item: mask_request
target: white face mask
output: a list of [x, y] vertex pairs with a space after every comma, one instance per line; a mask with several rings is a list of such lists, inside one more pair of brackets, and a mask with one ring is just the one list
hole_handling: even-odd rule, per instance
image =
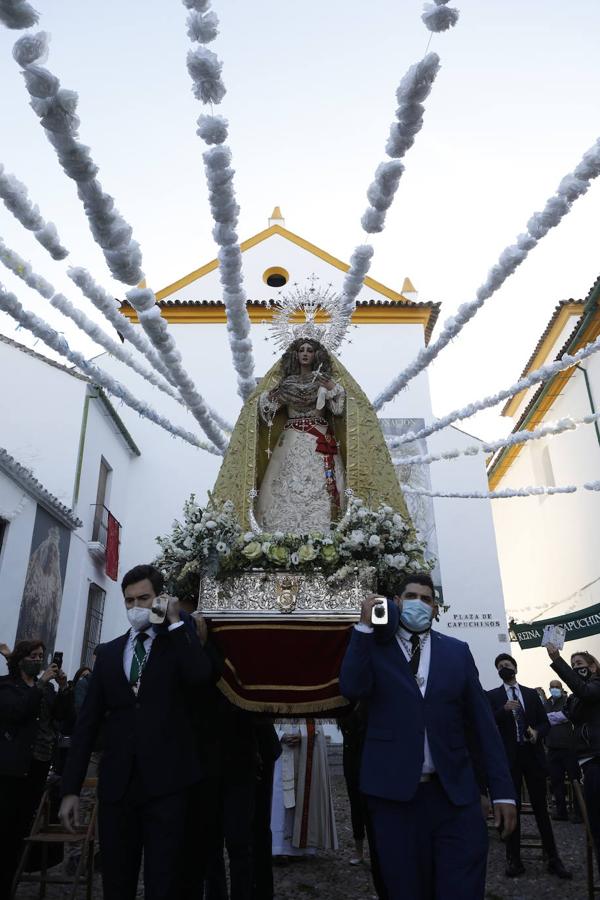
[[145, 607], [133, 607], [126, 610], [127, 617], [131, 625], [135, 631], [142, 631], [146, 629], [150, 626], [150, 609]]

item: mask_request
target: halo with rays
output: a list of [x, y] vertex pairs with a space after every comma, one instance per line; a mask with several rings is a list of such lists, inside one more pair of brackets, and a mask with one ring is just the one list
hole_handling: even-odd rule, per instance
[[275, 312], [269, 325], [272, 339], [279, 350], [285, 350], [292, 342], [303, 338], [317, 341], [328, 350], [335, 353], [344, 340], [346, 325], [342, 308], [342, 297], [334, 291], [331, 284], [324, 287], [319, 285], [317, 276], [311, 276], [305, 285], [294, 284], [290, 290], [280, 294], [274, 302]]

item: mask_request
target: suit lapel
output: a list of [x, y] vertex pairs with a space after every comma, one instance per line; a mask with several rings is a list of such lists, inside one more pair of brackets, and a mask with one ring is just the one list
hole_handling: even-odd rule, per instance
[[394, 647], [393, 652], [399, 660], [399, 664], [402, 671], [412, 688], [421, 698], [422, 696], [414, 676], [410, 668], [408, 661], [400, 644], [398, 636], [396, 634], [393, 639]]
[[429, 695], [435, 686], [435, 682], [439, 672], [439, 654], [441, 651], [441, 643], [439, 640], [439, 635], [431, 629], [429, 638], [430, 646], [430, 660], [425, 697]]
[[118, 690], [126, 690], [132, 697], [134, 695], [124, 670], [124, 656], [125, 648], [129, 639], [129, 631], [114, 641], [113, 648], [113, 656], [111, 668], [114, 670], [114, 675], [115, 685]]
[[141, 676], [139, 693], [141, 695], [145, 688], [151, 683], [155, 673], [160, 666], [160, 661], [165, 651], [168, 644], [167, 637], [163, 632], [157, 631], [151, 646], [149, 657], [145, 665]]

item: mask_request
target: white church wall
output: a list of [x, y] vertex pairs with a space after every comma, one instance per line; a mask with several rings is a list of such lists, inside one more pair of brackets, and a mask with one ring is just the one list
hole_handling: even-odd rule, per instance
[[[490, 501], [484, 500], [453, 500], [438, 498], [433, 502], [445, 604], [450, 606], [448, 612], [441, 615], [437, 629], [469, 644], [474, 655], [484, 688], [495, 687], [497, 682], [493, 662], [498, 653], [509, 650], [504, 601]], [[487, 491], [487, 481], [484, 454], [474, 456], [462, 456], [447, 462], [438, 462], [431, 465], [431, 483], [433, 491]], [[470, 447], [475, 441], [473, 437], [451, 426], [427, 438], [428, 450], [437, 453], [445, 449]]]
[[[551, 617], [600, 602], [600, 557], [598, 553], [597, 531], [600, 518], [600, 494], [581, 490], [575, 494], [493, 501], [493, 510], [507, 610], [518, 622]], [[587, 481], [598, 479], [600, 471], [600, 445], [594, 426], [590, 425], [524, 445], [499, 485], [502, 489], [533, 484], [580, 485]], [[565, 416], [580, 417], [590, 413], [590, 405], [582, 373], [576, 370], [546, 415], [544, 421], [555, 421]], [[552, 675], [545, 650], [538, 648], [522, 651], [512, 643], [524, 683], [547, 685]], [[583, 648], [600, 654], [600, 635], [583, 641], [570, 641], [565, 648], [566, 655]], [[593, 395], [600, 398], [600, 362], [593, 357], [584, 364], [589, 372]]]
[[22, 465], [32, 470], [35, 477], [61, 502], [70, 507], [73, 500], [73, 474], [76, 467], [84, 397], [87, 385], [85, 381], [10, 344], [0, 340], [0, 369], [5, 375], [3, 382], [5, 388], [0, 393], [0, 445]]
[[80, 664], [90, 585], [95, 584], [106, 592], [101, 639], [108, 640], [124, 631], [128, 626], [124, 615], [120, 579], [125, 570], [121, 561], [118, 581], [114, 581], [105, 574], [105, 563], [91, 554], [87, 542], [92, 540], [94, 516], [101, 460], [104, 459], [110, 468], [105, 505], [122, 525], [121, 540], [123, 546], [127, 538], [126, 524], [129, 519], [129, 494], [130, 472], [139, 458], [133, 456], [117, 426], [100, 399], [91, 397], [89, 403], [79, 483], [79, 491], [75, 512], [84, 524], [72, 537], [70, 554], [63, 594], [63, 599], [56, 646], [65, 653], [65, 665], [69, 664], [69, 671], [75, 671]]

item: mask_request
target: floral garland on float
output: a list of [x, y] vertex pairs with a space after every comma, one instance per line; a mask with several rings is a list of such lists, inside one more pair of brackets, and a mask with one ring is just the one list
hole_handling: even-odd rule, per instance
[[359, 498], [350, 495], [345, 515], [329, 532], [293, 533], [243, 531], [231, 501], [201, 508], [193, 494], [184, 505], [183, 522], [175, 521], [170, 536], [156, 538], [162, 552], [155, 562], [164, 574], [168, 590], [180, 597], [195, 601], [198, 596], [201, 578], [207, 574], [223, 579], [248, 570], [279, 572], [284, 569], [297, 573], [324, 572], [331, 587], [361, 570], [370, 569], [375, 570], [378, 589], [390, 594], [399, 579], [413, 572], [432, 571], [436, 560], [426, 557], [426, 545], [418, 534], [414, 534], [406, 520], [389, 506], [380, 505], [378, 509], [371, 509]]

